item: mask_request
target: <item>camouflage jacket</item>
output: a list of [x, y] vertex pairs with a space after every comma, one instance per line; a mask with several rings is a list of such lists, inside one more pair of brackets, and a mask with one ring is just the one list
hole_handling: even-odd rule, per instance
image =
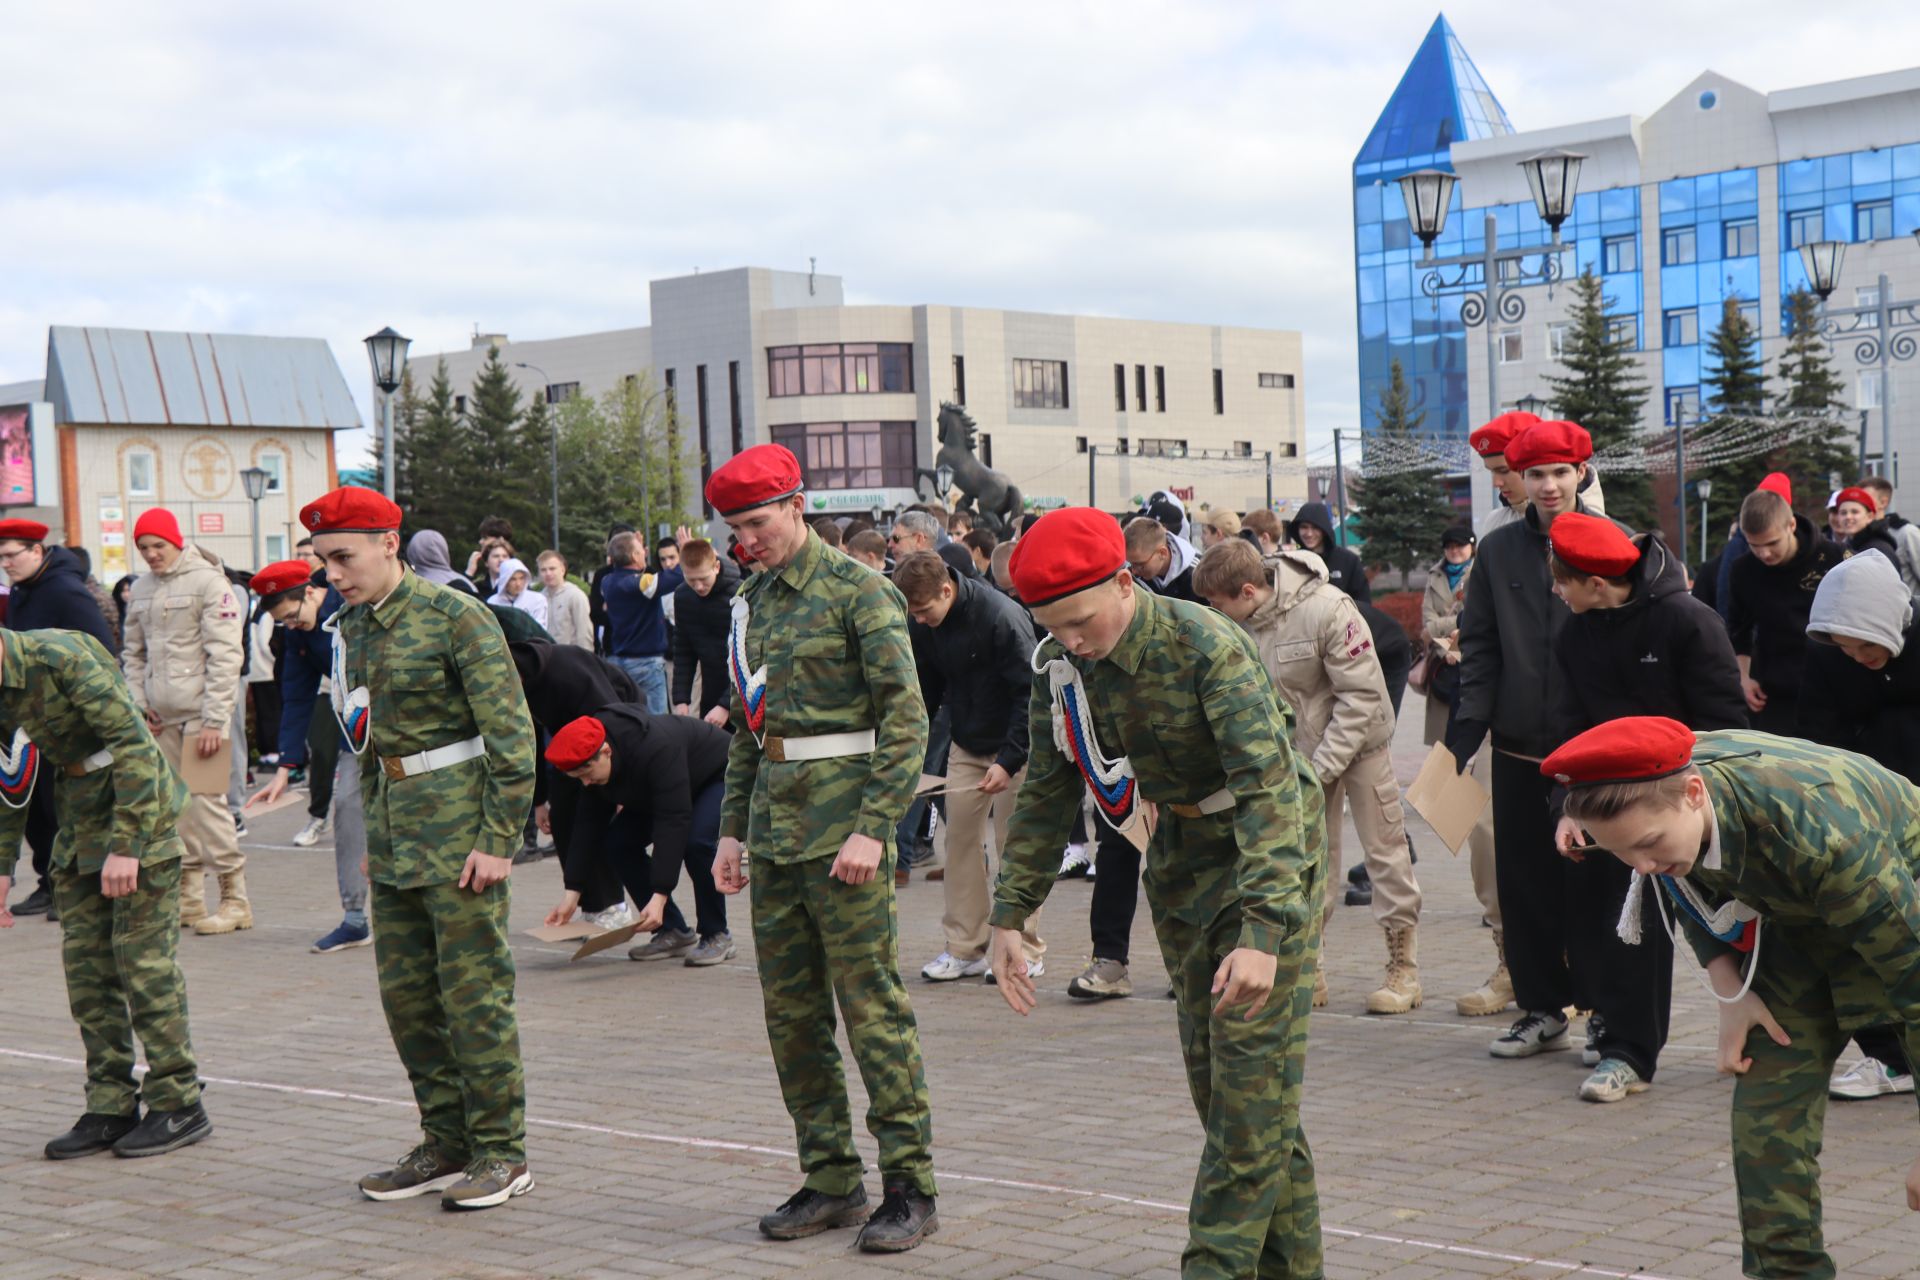
[[[1831, 986], [1836, 1016], [1848, 1032], [1877, 1024], [1904, 1024], [1909, 1054], [1920, 1054], [1920, 895], [1914, 882], [1920, 869], [1920, 788], [1864, 757], [1795, 739], [1731, 730], [1698, 733], [1693, 757], [1707, 784], [1717, 826], [1719, 866], [1708, 868], [1705, 856], [1687, 877], [1710, 906], [1735, 898], [1761, 913], [1760, 962], [1766, 970], [1795, 957], [1811, 963]], [[1703, 963], [1730, 950], [1669, 903]]]
[[[381, 606], [357, 605], [340, 610], [336, 643], [343, 644], [347, 688], [366, 686], [370, 697], [370, 736], [361, 776], [367, 822], [370, 878], [385, 885], [408, 889], [457, 880], [470, 851], [505, 857], [518, 851], [532, 798], [535, 769], [534, 736], [519, 678], [501, 631], [484, 604], [463, 593], [423, 580], [410, 571]], [[372, 756], [400, 758], [483, 736], [485, 756], [400, 780], [390, 779]]]
[[[1279, 701], [1249, 637], [1232, 621], [1204, 607], [1136, 590], [1137, 613], [1113, 652], [1102, 660], [1070, 659], [1082, 675], [1101, 751], [1130, 759], [1142, 798], [1163, 805], [1146, 857], [1145, 887], [1157, 910], [1192, 923], [1207, 924], [1225, 907], [1238, 903], [1242, 924], [1238, 945], [1272, 953], [1305, 928], [1318, 905], [1322, 848], [1307, 847], [1307, 817], [1322, 801], [1312, 768], [1290, 747], [1290, 717]], [[1037, 676], [1030, 703], [1031, 762], [1012, 818], [990, 920], [997, 927], [1019, 927], [1042, 903], [1052, 883], [1085, 785], [1077, 766], [1055, 743], [1050, 686]], [[1234, 808], [1213, 816], [1182, 818], [1163, 807], [1171, 803], [1194, 804], [1224, 787], [1233, 794]], [[1065, 654], [1051, 639], [1041, 647], [1043, 661]]]
[[[175, 826], [189, 799], [186, 787], [162, 755], [118, 667], [95, 638], [76, 631], [46, 630], [6, 634], [0, 666], [0, 747], [9, 747], [17, 729], [23, 729], [40, 752], [38, 787], [56, 787], [60, 830], [52, 860], [58, 867], [76, 863], [80, 874], [98, 873], [110, 853], [157, 864], [182, 856]], [[10, 875], [24, 834], [28, 810], [0, 804], [0, 875]], [[104, 749], [113, 753], [112, 764], [75, 778], [65, 769]]]
[[720, 833], [743, 841], [754, 857], [775, 863], [835, 855], [851, 834], [864, 834], [892, 847], [896, 825], [912, 800], [924, 761], [928, 723], [910, 643], [903, 596], [887, 579], [826, 545], [811, 531], [803, 548], [783, 570], [754, 574], [741, 590], [750, 610], [745, 642], [747, 670], [766, 669], [764, 735], [796, 738], [874, 728], [877, 740], [872, 754], [799, 762], [774, 762], [746, 725], [740, 697], [730, 699], [736, 730], [729, 753]]

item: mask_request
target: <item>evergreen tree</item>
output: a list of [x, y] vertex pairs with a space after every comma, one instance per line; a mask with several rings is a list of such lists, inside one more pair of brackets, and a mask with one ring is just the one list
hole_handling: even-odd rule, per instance
[[[552, 409], [560, 424], [561, 540], [570, 559], [584, 555], [587, 566], [596, 563], [611, 523], [625, 522], [644, 533], [650, 546], [657, 526], [690, 523], [690, 515], [678, 506], [668, 474], [673, 470], [667, 437], [665, 397], [650, 396], [645, 378], [635, 378], [604, 394], [598, 401], [578, 396]], [[684, 457], [677, 464], [684, 471]]]
[[441, 530], [451, 538], [473, 538], [482, 519], [494, 515], [508, 520], [515, 528], [517, 538], [536, 539], [537, 506], [530, 477], [546, 469], [527, 455], [520, 428], [522, 419], [521, 394], [495, 346], [474, 380], [468, 398], [468, 415], [455, 461], [462, 519], [455, 530]]
[[[1796, 435], [1800, 436], [1773, 460], [1794, 480], [1794, 491], [1804, 513], [1814, 516], [1816, 525], [1823, 516], [1822, 498], [1835, 474], [1848, 479], [1857, 467], [1857, 457], [1847, 421], [1838, 415], [1846, 409], [1844, 381], [1834, 371], [1819, 329], [1818, 298], [1803, 288], [1788, 297], [1789, 334], [1776, 369], [1784, 388], [1777, 401], [1781, 415], [1795, 421]], [[1824, 429], [1809, 427], [1808, 420], [1832, 419]]]
[[[411, 437], [422, 413], [424, 406], [412, 377], [410, 364], [402, 367], [400, 384], [395, 393], [393, 402], [395, 470], [394, 498], [404, 511], [411, 511], [416, 503], [413, 487], [414, 453]], [[386, 456], [383, 423], [376, 423], [373, 460], [376, 477], [384, 477], [386, 470]]]
[[[1639, 378], [1632, 349], [1610, 338], [1602, 283], [1590, 268], [1569, 284], [1573, 296], [1560, 362], [1566, 374], [1547, 377], [1556, 415], [1583, 426], [1591, 435], [1596, 454], [1634, 443], [1649, 389]], [[1608, 514], [1634, 529], [1650, 529], [1657, 524], [1650, 479], [1639, 470], [1605, 471], [1601, 477]]]
[[396, 434], [401, 446], [396, 451], [412, 499], [402, 507], [405, 513], [404, 532], [410, 533], [428, 527], [447, 535], [450, 546], [458, 546], [471, 532], [462, 528], [456, 456], [463, 435], [444, 358], [438, 363], [425, 398], [417, 402], [408, 431], [400, 438], [396, 414]]
[[[1749, 420], [1762, 418], [1766, 408], [1766, 375], [1757, 331], [1741, 309], [1739, 297], [1730, 295], [1723, 304], [1721, 319], [1710, 336], [1703, 358], [1704, 409], [1713, 416], [1702, 426], [1689, 431], [1690, 442], [1698, 435], [1701, 450], [1728, 450], [1740, 456], [1712, 457], [1704, 467], [1690, 464], [1685, 486], [1689, 493], [1697, 479], [1711, 479], [1716, 495], [1725, 494], [1733, 511], [1770, 471], [1775, 470], [1773, 448], [1769, 447], [1765, 431]], [[1708, 555], [1727, 541], [1726, 526], [1708, 529]]]
[[1369, 434], [1360, 480], [1355, 483], [1356, 527], [1364, 541], [1362, 553], [1366, 561], [1398, 568], [1404, 580], [1416, 564], [1423, 564], [1438, 554], [1441, 537], [1455, 517], [1442, 477], [1440, 456], [1415, 436], [1425, 421], [1425, 411], [1409, 412], [1409, 393], [1400, 361], [1393, 360], [1388, 387], [1382, 394], [1374, 432]]
[[[551, 433], [559, 429], [558, 406], [549, 406], [544, 393], [531, 394], [517, 430], [521, 457], [525, 460], [529, 481], [525, 487], [530, 511], [530, 523], [523, 527], [515, 525], [525, 545], [521, 549], [528, 554], [536, 554], [534, 544], [544, 547], [552, 536], [553, 448]], [[536, 483], [531, 478], [536, 471], [539, 475]]]

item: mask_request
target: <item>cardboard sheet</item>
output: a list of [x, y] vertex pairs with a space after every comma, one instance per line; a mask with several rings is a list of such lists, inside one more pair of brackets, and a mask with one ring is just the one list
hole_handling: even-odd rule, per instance
[[539, 926], [522, 931], [525, 935], [544, 942], [560, 942], [573, 941], [592, 937], [596, 932], [595, 927], [579, 918], [570, 923], [558, 926]]
[[1456, 761], [1443, 743], [1435, 743], [1413, 783], [1406, 790], [1405, 799], [1428, 823], [1452, 853], [1457, 855], [1490, 800], [1490, 795], [1472, 775], [1456, 773]]
[[231, 738], [224, 739], [219, 750], [211, 757], [200, 757], [197, 747], [197, 740], [200, 729], [199, 721], [188, 722], [183, 731], [180, 774], [190, 793], [197, 795], [226, 795], [230, 784], [233, 746]]
[[628, 942], [640, 931], [637, 923], [617, 929], [597, 933], [585, 940], [571, 958], [570, 963], [575, 962], [588, 956]]

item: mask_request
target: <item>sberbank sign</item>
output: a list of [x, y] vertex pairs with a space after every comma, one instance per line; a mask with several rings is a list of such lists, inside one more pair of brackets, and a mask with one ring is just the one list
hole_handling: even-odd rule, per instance
[[858, 510], [863, 511], [885, 508], [890, 505], [891, 497], [887, 492], [840, 492], [810, 496], [813, 509], [823, 511]]

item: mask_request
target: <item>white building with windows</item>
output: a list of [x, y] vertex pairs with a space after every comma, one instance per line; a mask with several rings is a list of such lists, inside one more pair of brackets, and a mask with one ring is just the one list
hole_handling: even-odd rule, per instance
[[1305, 497], [1301, 336], [1296, 332], [931, 305], [847, 305], [840, 277], [743, 267], [651, 282], [649, 327], [518, 343], [501, 334], [476, 334], [470, 350], [411, 355], [415, 384], [422, 387], [443, 359], [457, 394], [468, 389], [491, 349], [498, 348], [524, 394], [598, 395], [635, 376], [670, 397], [688, 459], [685, 506], [699, 511], [699, 487], [712, 469], [749, 445], [784, 443], [801, 459], [813, 508], [821, 512], [892, 510], [930, 495], [937, 451], [936, 423], [943, 400], [962, 404], [977, 424], [976, 451], [983, 461], [1009, 475], [1035, 507], [1089, 502], [1117, 510], [1154, 489], [1171, 488], [1190, 501], [1243, 510], [1267, 503], [1269, 464], [1275, 504]]
[[175, 513], [185, 537], [235, 566], [253, 568], [253, 508], [240, 475], [251, 467], [267, 473], [259, 510], [263, 562], [289, 558], [299, 535], [298, 508], [336, 484], [334, 431], [362, 425], [346, 381], [324, 340], [56, 326], [50, 330], [45, 381], [0, 387], [0, 452], [5, 453], [0, 502], [9, 516], [34, 518], [50, 525], [50, 540], [86, 549], [105, 584], [140, 566], [130, 541], [133, 524], [148, 508], [165, 507]]

